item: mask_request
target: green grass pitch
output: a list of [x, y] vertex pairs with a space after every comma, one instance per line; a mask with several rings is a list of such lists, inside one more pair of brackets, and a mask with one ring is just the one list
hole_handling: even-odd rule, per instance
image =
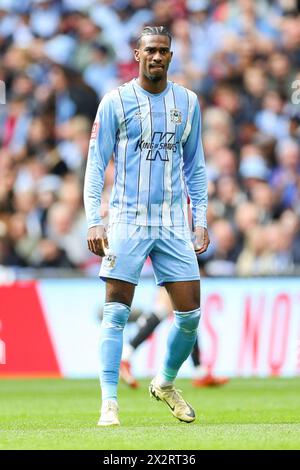
[[28, 380], [0, 380], [0, 449], [103, 449], [107, 450], [124, 449], [169, 450], [200, 449], [300, 449], [300, 378], [290, 379], [273, 379], [235, 379], [222, 388], [200, 389], [192, 388], [190, 380], [178, 380], [177, 385], [183, 392], [185, 397], [195, 408], [197, 415], [195, 423], [187, 424], [177, 421], [170, 413], [167, 406], [150, 398], [148, 394], [148, 381], [143, 380], [139, 390], [131, 390], [120, 384], [119, 395], [121, 428], [97, 428], [99, 402], [99, 390], [97, 380], [74, 380], [52, 379]]

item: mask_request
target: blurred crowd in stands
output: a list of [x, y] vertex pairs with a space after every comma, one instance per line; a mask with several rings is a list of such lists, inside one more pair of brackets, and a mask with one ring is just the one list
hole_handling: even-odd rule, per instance
[[[300, 18], [296, 0], [259, 1], [245, 0], [21, 0], [0, 0], [0, 80], [5, 83], [7, 104], [0, 104], [0, 265], [14, 267], [57, 268], [73, 268], [87, 274], [98, 269], [99, 260], [87, 250], [86, 237], [87, 231], [82, 199], [82, 188], [91, 127], [99, 102], [104, 93], [137, 75], [137, 66], [132, 53], [138, 33], [145, 24], [163, 25], [169, 28], [173, 36], [174, 57], [169, 70], [169, 79], [182, 84], [198, 94], [202, 109], [202, 133], [207, 165], [210, 199], [208, 216], [211, 244], [207, 253], [201, 256], [200, 262], [203, 273], [209, 276], [291, 274], [300, 270]], [[106, 211], [114, 171], [112, 162], [107, 171], [102, 212]]]

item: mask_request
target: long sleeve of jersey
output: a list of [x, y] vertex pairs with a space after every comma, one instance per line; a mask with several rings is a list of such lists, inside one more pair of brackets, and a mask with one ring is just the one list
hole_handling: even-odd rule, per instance
[[114, 149], [118, 127], [118, 122], [114, 110], [114, 105], [113, 100], [108, 93], [102, 100], [98, 108], [97, 114], [94, 122], [90, 142], [85, 176], [84, 189], [84, 203], [88, 226], [88, 228], [102, 224], [100, 213], [101, 197], [104, 184], [104, 174], [108, 163], [112, 156]]
[[190, 133], [183, 147], [183, 170], [188, 193], [191, 201], [194, 226], [207, 227], [206, 215], [207, 207], [207, 182], [205, 166], [205, 162], [201, 136], [201, 124], [200, 107], [197, 99], [196, 101], [192, 121]]

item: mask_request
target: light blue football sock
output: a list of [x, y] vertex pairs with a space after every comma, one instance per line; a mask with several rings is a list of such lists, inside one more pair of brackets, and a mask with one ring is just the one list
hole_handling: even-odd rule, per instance
[[197, 330], [201, 314], [201, 309], [199, 308], [194, 310], [186, 312], [182, 312], [174, 311], [175, 317], [168, 336], [166, 357], [162, 368], [159, 374], [161, 385], [167, 385], [173, 382], [176, 377], [179, 370], [184, 361], [188, 358], [194, 346], [197, 335]]
[[123, 342], [123, 331], [130, 313], [130, 307], [124, 304], [116, 302], [108, 302], [104, 304], [103, 317], [100, 332], [100, 381], [102, 393], [102, 401], [110, 399], [111, 400], [117, 400], [117, 390], [119, 375], [119, 370], [122, 352]]

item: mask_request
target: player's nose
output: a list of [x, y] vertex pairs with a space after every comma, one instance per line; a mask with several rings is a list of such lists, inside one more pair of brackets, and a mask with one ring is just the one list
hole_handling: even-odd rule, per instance
[[160, 52], [158, 51], [154, 54], [153, 59], [153, 61], [157, 63], [161, 63], [162, 61], [162, 56]]

